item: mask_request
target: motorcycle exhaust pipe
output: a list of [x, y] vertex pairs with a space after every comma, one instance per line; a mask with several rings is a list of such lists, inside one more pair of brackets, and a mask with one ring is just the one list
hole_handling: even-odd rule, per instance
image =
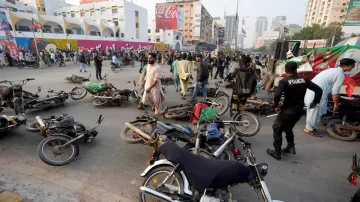
[[262, 105], [263, 103], [263, 102], [255, 100], [251, 100], [249, 99], [245, 102], [258, 105]]
[[125, 125], [127, 127], [134, 131], [145, 139], [148, 140], [152, 140], [152, 138], [147, 134], [141, 130], [137, 128], [137, 127], [132, 124], [128, 122], [126, 122]]
[[141, 186], [140, 188], [141, 192], [152, 195], [153, 196], [157, 197], [163, 200], [171, 202], [178, 202], [178, 200], [174, 200], [170, 197], [162, 193], [151, 189], [147, 187]]
[[113, 99], [113, 97], [97, 96], [93, 96], [94, 98], [107, 99]]
[[43, 121], [40, 116], [36, 116], [35, 118], [39, 124], [41, 128], [45, 128], [45, 125]]

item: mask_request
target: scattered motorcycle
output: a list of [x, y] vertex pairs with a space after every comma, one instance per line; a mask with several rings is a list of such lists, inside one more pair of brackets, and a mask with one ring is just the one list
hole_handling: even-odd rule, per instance
[[17, 66], [19, 69], [23, 69], [26, 66], [33, 67], [31, 68], [38, 69], [39, 67], [39, 63], [35, 60], [27, 61], [29, 60], [20, 60], [22, 61], [18, 61]]
[[65, 103], [65, 102], [69, 97], [69, 93], [66, 92], [62, 90], [58, 91], [60, 92], [56, 92], [53, 90], [49, 90], [48, 93], [52, 93], [56, 95], [52, 96], [48, 95], [46, 97], [40, 98], [35, 99], [24, 102], [24, 105], [25, 109], [36, 110], [42, 110], [59, 106], [61, 105], [62, 107]]
[[[359, 123], [360, 121], [359, 117], [360, 109], [360, 102], [359, 98], [350, 98], [342, 96], [339, 100], [339, 104], [340, 103], [338, 112], [332, 113], [331, 108], [328, 108], [328, 114], [322, 119], [326, 119], [326, 123], [327, 131], [329, 135], [336, 139], [346, 141], [351, 141], [357, 138], [360, 131], [360, 127]], [[332, 101], [329, 101], [329, 105], [333, 106]]]
[[26, 117], [24, 108], [22, 104], [23, 100], [22, 99], [21, 94], [15, 94], [14, 100], [13, 101], [14, 105], [14, 109], [16, 116], [8, 116], [10, 117], [5, 116], [1, 116], [0, 119], [0, 133], [7, 131], [7, 130], [15, 128], [26, 123], [27, 117]]
[[[79, 146], [75, 143], [81, 140], [86, 143], [91, 143], [97, 135], [98, 133], [96, 130], [103, 120], [102, 115], [100, 115], [98, 119], [96, 124], [89, 130], [85, 129], [84, 125], [75, 122], [71, 116], [67, 116], [56, 125], [57, 133], [50, 136], [42, 140], [39, 144], [37, 149], [40, 159], [45, 163], [49, 165], [56, 166], [60, 166], [65, 165], [71, 162], [78, 156], [79, 152]], [[36, 118], [42, 130], [46, 130], [46, 125], [38, 115]]]
[[107, 83], [107, 79], [106, 79], [108, 75], [106, 74], [105, 73], [104, 79], [105, 81], [100, 82], [88, 81], [83, 83], [82, 86], [83, 87], [74, 87], [70, 93], [70, 97], [74, 100], [78, 100], [82, 99], [86, 96], [88, 92], [93, 95], [96, 95], [105, 91], [113, 88], [113, 86], [111, 83]]
[[3, 80], [5, 81], [0, 81], [0, 84], [3, 83], [9, 84], [11, 86], [0, 86], [0, 93], [3, 100], [0, 99], [0, 112], [6, 107], [14, 108], [14, 104], [13, 101], [15, 96], [20, 97], [22, 98], [24, 102], [35, 99], [39, 98], [39, 94], [42, 88], [38, 87], [37, 93], [35, 94], [23, 90], [22, 88], [28, 81], [35, 80], [34, 78], [28, 78], [23, 80], [17, 81], [11, 81]]
[[88, 78], [79, 76], [72, 74], [74, 75], [69, 76], [71, 75], [67, 75], [65, 79], [66, 80], [72, 83], [82, 84], [83, 82], [90, 81], [91, 73]]
[[[271, 196], [264, 180], [268, 170], [268, 165], [264, 163], [257, 164], [251, 149], [251, 144], [240, 138], [239, 139], [246, 153], [245, 155], [246, 165], [236, 161], [228, 161], [209, 159], [191, 153], [170, 141], [164, 142], [168, 139], [165, 135], [158, 134], [157, 139], [160, 139], [153, 156], [154, 160], [150, 161], [150, 164], [141, 175], [145, 179], [140, 188], [140, 201], [149, 201], [161, 199], [167, 201], [223, 201], [225, 197], [229, 197], [226, 201], [233, 201], [232, 196], [228, 189], [231, 186], [241, 183], [247, 183], [256, 191], [261, 193], [263, 200], [267, 202], [273, 202]], [[164, 155], [166, 159], [159, 159], [160, 154]], [[212, 168], [205, 171], [198, 168]]]
[[[218, 88], [208, 87], [207, 90], [207, 97], [216, 97], [216, 92]], [[188, 93], [189, 91], [192, 95], [195, 88], [195, 86], [197, 84], [192, 85], [194, 86], [191, 86], [187, 89]], [[198, 96], [203, 96], [202, 93], [203, 95], [202, 91], [202, 87], [199, 87], [198, 94]]]
[[123, 102], [129, 100], [129, 98], [133, 92], [131, 90], [127, 89], [122, 90], [118, 90], [113, 86], [112, 86], [114, 90], [107, 90], [102, 92], [97, 95], [94, 96], [95, 100], [94, 98], [93, 104], [96, 106], [115, 105], [122, 105]]

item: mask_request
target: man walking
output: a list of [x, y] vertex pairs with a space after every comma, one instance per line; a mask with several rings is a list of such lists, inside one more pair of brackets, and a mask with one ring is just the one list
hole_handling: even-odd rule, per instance
[[84, 52], [81, 52], [80, 57], [80, 62], [79, 60], [80, 64], [80, 72], [87, 72], [86, 70], [86, 66], [85, 63], [86, 65], [86, 61], [85, 57]]
[[172, 64], [172, 69], [174, 84], [176, 92], [180, 91], [179, 90], [180, 85], [180, 81], [178, 71], [178, 67], [180, 60], [181, 62], [181, 57], [179, 56], [177, 56], [175, 61]]
[[187, 88], [191, 78], [192, 78], [191, 69], [191, 62], [187, 60], [187, 55], [184, 53], [182, 56], [182, 60], [178, 62], [178, 74], [180, 79], [181, 93], [182, 99], [185, 100], [186, 98], [186, 96]]
[[102, 80], [103, 78], [101, 77], [102, 65], [102, 57], [100, 56], [98, 52], [95, 53], [94, 61], [96, 72], [96, 77], [98, 80]]
[[198, 93], [198, 91], [201, 85], [203, 98], [205, 100], [207, 97], [207, 88], [209, 73], [208, 67], [207, 63], [202, 60], [202, 55], [200, 54], [199, 53], [196, 57], [196, 61], [198, 65], [197, 64], [196, 71], [197, 72], [196, 79], [197, 82], [196, 82], [192, 97], [191, 101], [193, 102], [197, 101], [195, 100]]
[[161, 78], [161, 70], [159, 65], [155, 64], [156, 58], [156, 54], [151, 52], [148, 56], [148, 64], [146, 68], [145, 85], [144, 87], [145, 91], [143, 96], [142, 101], [143, 104], [151, 106], [155, 114], [160, 114], [161, 109], [162, 105], [165, 100], [163, 91], [162, 90], [160, 78]]
[[[278, 113], [277, 117], [273, 125], [273, 133], [274, 140], [273, 145], [276, 150], [267, 149], [267, 153], [271, 156], [277, 160], [281, 160], [281, 151], [285, 154], [296, 154], [295, 150], [294, 135], [292, 130], [296, 123], [298, 122], [302, 115], [304, 104], [304, 97], [307, 89], [314, 91], [315, 97], [313, 101], [310, 105], [311, 108], [315, 107], [319, 102], [322, 94], [321, 88], [308, 79], [297, 76], [297, 72], [298, 64], [295, 62], [290, 62], [285, 65], [285, 70], [287, 77], [281, 80], [275, 93], [274, 98], [275, 112]], [[281, 150], [282, 142], [282, 133], [285, 132], [286, 136], [287, 143], [288, 143], [287, 147]], [[283, 92], [285, 97], [283, 105], [279, 109], [279, 103]]]
[[345, 58], [340, 61], [340, 68], [333, 68], [325, 70], [316, 75], [311, 81], [317, 84], [323, 91], [320, 103], [317, 107], [312, 109], [308, 107], [314, 98], [314, 93], [310, 91], [307, 91], [305, 97], [305, 104], [307, 107], [306, 126], [304, 130], [305, 133], [316, 137], [321, 137], [321, 135], [316, 133], [317, 126], [320, 121], [322, 115], [326, 114], [328, 101], [328, 96], [331, 92], [334, 104], [333, 112], [338, 111], [339, 105], [340, 89], [344, 82], [344, 72], [348, 72], [352, 70], [355, 66], [356, 61], [349, 58]]
[[224, 77], [223, 78], [224, 70], [224, 61], [221, 55], [219, 55], [216, 61], [217, 61], [217, 70], [215, 74], [214, 79], [217, 79], [217, 77], [220, 73], [220, 78], [223, 79]]

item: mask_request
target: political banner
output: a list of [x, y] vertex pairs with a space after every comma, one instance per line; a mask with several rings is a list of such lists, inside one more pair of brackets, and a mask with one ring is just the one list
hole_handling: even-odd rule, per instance
[[177, 12], [177, 29], [181, 29], [184, 28], [184, 9], [182, 7], [178, 7]]
[[10, 29], [10, 27], [7, 19], [6, 14], [5, 12], [0, 12], [0, 21], [1, 25], [0, 27], [0, 31], [9, 31]]
[[177, 16], [178, 12], [178, 6], [166, 6], [158, 5], [160, 6], [156, 6], [155, 12], [156, 18], [156, 29], [162, 29], [166, 30], [173, 29], [177, 29], [178, 27], [178, 20]]
[[360, 0], [350, 0], [350, 1], [347, 12], [344, 23], [344, 26], [360, 26]]

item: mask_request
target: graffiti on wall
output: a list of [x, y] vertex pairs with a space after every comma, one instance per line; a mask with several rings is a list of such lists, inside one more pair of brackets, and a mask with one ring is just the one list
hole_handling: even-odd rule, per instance
[[[66, 49], [73, 50], [77, 50], [78, 48], [77, 44], [77, 40], [67, 39], [36, 39], [37, 45], [39, 51], [45, 50], [50, 51], [54, 51], [58, 49], [63, 50], [68, 50]], [[29, 50], [32, 52], [36, 52], [35, 43], [33, 38], [21, 38], [17, 37], [16, 39], [16, 43], [20, 51], [21, 50], [27, 51]]]
[[[92, 49], [100, 51], [104, 51], [108, 49], [118, 50], [127, 49], [135, 49], [135, 50], [139, 49], [154, 50], [154, 44], [145, 42], [137, 42], [115, 41], [89, 40], [64, 39], [36, 39], [37, 45], [39, 51], [45, 50], [50, 51], [59, 49], [62, 50], [70, 50], [74, 51], [81, 50], [87, 50]], [[20, 38], [16, 37], [16, 43], [19, 49], [25, 51], [29, 50], [32, 52], [36, 51], [34, 39], [32, 38]]]
[[155, 49], [159, 51], [167, 50], [171, 49], [170, 48], [169, 44], [159, 43], [155, 43]]
[[9, 51], [10, 55], [14, 57], [18, 57], [18, 53], [17, 48], [15, 42], [7, 39], [7, 37], [3, 36], [1, 36], [0, 39], [0, 50], [7, 51]]

